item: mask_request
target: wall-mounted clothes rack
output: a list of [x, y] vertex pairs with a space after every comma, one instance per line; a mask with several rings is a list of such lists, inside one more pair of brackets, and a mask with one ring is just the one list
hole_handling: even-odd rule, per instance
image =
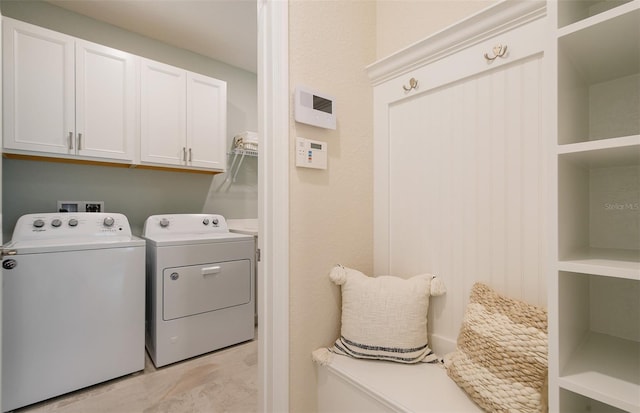
[[247, 131], [234, 136], [231, 151], [227, 154], [233, 157], [225, 179], [217, 188], [218, 191], [228, 184], [227, 189], [236, 181], [236, 178], [242, 164], [246, 156], [253, 157], [258, 157], [258, 137], [256, 132], [251, 132]]

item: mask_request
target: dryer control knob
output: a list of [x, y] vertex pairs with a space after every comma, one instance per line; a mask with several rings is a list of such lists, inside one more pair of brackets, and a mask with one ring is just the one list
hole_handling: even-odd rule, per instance
[[112, 217], [109, 216], [104, 218], [103, 223], [104, 226], [109, 227], [113, 226], [113, 225], [115, 221], [113, 217]]
[[213, 218], [212, 220], [212, 224], [215, 226], [217, 226], [219, 222], [218, 218]]
[[208, 218], [204, 218], [202, 222], [204, 225], [208, 225], [210, 221], [209, 220]]
[[42, 228], [45, 224], [45, 223], [42, 219], [38, 219], [33, 222], [33, 226], [36, 228]]
[[59, 219], [54, 219], [53, 221], [52, 219], [51, 225], [56, 228], [61, 226], [62, 225], [62, 221]]
[[160, 226], [163, 228], [165, 228], [169, 226], [170, 222], [167, 218], [162, 218], [159, 222]]
[[74, 218], [73, 218], [68, 221], [68, 225], [71, 227], [76, 227], [78, 224], [78, 220]]

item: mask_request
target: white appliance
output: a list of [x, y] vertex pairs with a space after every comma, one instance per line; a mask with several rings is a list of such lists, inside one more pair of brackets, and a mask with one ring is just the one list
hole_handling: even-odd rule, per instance
[[[227, 219], [226, 221], [230, 232], [250, 235], [254, 237], [256, 250], [255, 253], [256, 261], [259, 261], [258, 249], [258, 245], [259, 223], [257, 218], [243, 219]], [[256, 326], [258, 322], [258, 282], [258, 266], [256, 263], [254, 274], [255, 296], [254, 317]]]
[[2, 412], [14, 409], [104, 381], [144, 369], [144, 275], [145, 259], [144, 240], [132, 236], [127, 217], [116, 213], [44, 213], [23, 215], [17, 222], [10, 242], [3, 246], [2, 353]]
[[147, 242], [147, 290], [146, 341], [147, 349], [155, 365], [159, 367], [255, 338], [254, 337], [254, 307], [255, 285], [254, 281], [255, 249], [254, 238], [249, 235], [230, 233], [225, 220], [221, 215], [205, 214], [150, 215], [145, 222], [143, 236]]

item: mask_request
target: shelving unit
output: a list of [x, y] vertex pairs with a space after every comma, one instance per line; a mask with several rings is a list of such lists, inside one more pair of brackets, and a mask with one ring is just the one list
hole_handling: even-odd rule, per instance
[[561, 271], [558, 277], [560, 302], [559, 309], [560, 369], [559, 384], [562, 388], [621, 409], [627, 411], [637, 411], [640, 404], [640, 309], [637, 302], [640, 295], [640, 284], [637, 279], [632, 279]]
[[253, 157], [257, 157], [258, 155], [258, 151], [256, 150], [238, 149], [234, 149], [227, 155], [240, 156], [244, 155], [246, 156]]
[[553, 3], [557, 8], [555, 37], [557, 88], [554, 105], [557, 109], [554, 180], [557, 189], [556, 250], [554, 257], [549, 309], [550, 325], [550, 411], [615, 411], [640, 412], [640, 0], [620, 1], [559, 0]]

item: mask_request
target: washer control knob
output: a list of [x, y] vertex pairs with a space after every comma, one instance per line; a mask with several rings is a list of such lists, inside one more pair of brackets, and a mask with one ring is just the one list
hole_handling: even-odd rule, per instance
[[215, 226], [217, 226], [219, 222], [218, 218], [212, 218], [212, 224]]
[[68, 221], [68, 225], [71, 227], [76, 227], [78, 224], [78, 220], [74, 218], [73, 218]]
[[170, 222], [167, 218], [162, 218], [159, 223], [162, 228], [165, 228], [169, 226]]
[[62, 225], [62, 221], [61, 220], [56, 218], [57, 219], [52, 220], [51, 225], [56, 228], [61, 226]]
[[45, 223], [42, 219], [38, 219], [33, 222], [33, 226], [36, 228], [42, 228], [45, 224]]
[[109, 216], [104, 218], [103, 223], [104, 226], [109, 227], [113, 226], [113, 225], [115, 221], [113, 217], [112, 217]]
[[204, 225], [208, 225], [210, 221], [209, 220], [208, 218], [204, 218], [202, 222]]

